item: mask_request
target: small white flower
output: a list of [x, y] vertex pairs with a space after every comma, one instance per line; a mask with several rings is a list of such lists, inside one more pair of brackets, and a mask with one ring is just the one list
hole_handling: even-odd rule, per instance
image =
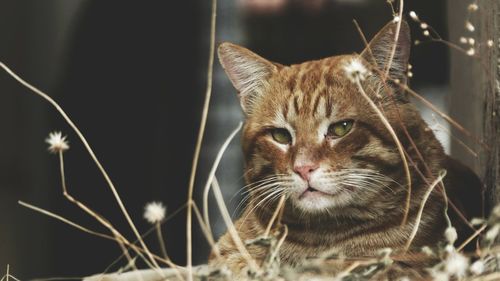
[[477, 11], [479, 7], [478, 6], [476, 3], [472, 3], [468, 6], [468, 10], [472, 12], [475, 11]]
[[473, 32], [475, 31], [475, 27], [474, 26], [470, 21], [466, 21], [465, 27], [468, 31]]
[[435, 254], [433, 250], [429, 247], [427, 246], [425, 246], [421, 248], [422, 253], [423, 253], [428, 256], [434, 256]]
[[393, 17], [393, 22], [396, 23], [402, 20], [401, 19], [400, 17], [396, 15], [396, 16]]
[[453, 227], [449, 227], [445, 229], [444, 235], [446, 239], [449, 244], [454, 244], [458, 237], [456, 229]]
[[485, 223], [485, 220], [482, 218], [474, 218], [471, 220], [471, 224], [475, 226], [481, 225]]
[[491, 39], [487, 41], [487, 45], [488, 47], [492, 47], [494, 44], [493, 39], [492, 41]]
[[366, 68], [358, 58], [354, 58], [344, 65], [344, 70], [348, 79], [352, 82], [355, 83], [359, 80], [360, 81], [364, 81], [369, 74], [369, 72]]
[[468, 42], [470, 45], [474, 45], [475, 43], [475, 39], [471, 37], [469, 39], [468, 37]]
[[463, 37], [460, 37], [459, 41], [460, 39], [460, 43], [465, 44], [468, 42], [467, 38]]
[[449, 254], [445, 261], [445, 271], [450, 275], [455, 276], [459, 278], [464, 277], [466, 274], [467, 269], [469, 265], [469, 261], [468, 258], [461, 254], [455, 251]]
[[410, 10], [409, 15], [414, 21], [419, 21], [418, 15], [413, 11], [411, 11]]
[[165, 217], [166, 211], [166, 207], [160, 202], [149, 202], [145, 207], [144, 217], [149, 223], [154, 224], [162, 221]]
[[485, 239], [488, 241], [493, 241], [498, 237], [500, 230], [500, 224], [495, 224], [494, 226], [487, 231], [485, 235]]
[[475, 49], [473, 48], [471, 48], [467, 50], [466, 53], [468, 56], [474, 56], [475, 54]]
[[472, 264], [469, 268], [470, 272], [476, 275], [480, 275], [484, 272], [485, 266], [483, 261], [482, 260], [478, 260]]
[[494, 217], [500, 218], [500, 205], [496, 205], [492, 211], [492, 215], [496, 216]]
[[424, 30], [423, 33], [424, 36], [429, 36], [430, 34], [431, 33], [427, 30]]
[[431, 275], [433, 279], [433, 281], [449, 281], [449, 277], [450, 277], [448, 273], [446, 272], [434, 270], [432, 270], [431, 273]]
[[423, 22], [420, 24], [421, 29], [427, 29], [429, 27], [427, 23]]
[[454, 251], [455, 253], [455, 247], [453, 245], [449, 244], [448, 244], [444, 247], [444, 251], [449, 254], [453, 253]]
[[48, 134], [50, 135], [46, 138], [45, 142], [49, 144], [49, 148], [48, 149], [51, 153], [55, 153], [64, 152], [64, 151], [69, 149], [69, 146], [67, 141], [66, 140], [66, 136], [62, 136], [62, 132], [55, 131]]

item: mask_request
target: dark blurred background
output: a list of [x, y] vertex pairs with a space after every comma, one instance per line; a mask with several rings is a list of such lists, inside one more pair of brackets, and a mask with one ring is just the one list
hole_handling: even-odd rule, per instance
[[[210, 1], [192, 0], [186, 1], [34, 0], [0, 0], [0, 59], [23, 77], [56, 99], [84, 133], [116, 185], [126, 206], [140, 230], [145, 231], [150, 227], [142, 218], [144, 205], [150, 201], [162, 201], [167, 205], [169, 214], [181, 208], [186, 200], [189, 173], [204, 95], [209, 43]], [[52, 219], [19, 206], [16, 201], [23, 200], [55, 212], [93, 229], [104, 231], [97, 223], [64, 199], [61, 193], [57, 157], [48, 153], [44, 140], [51, 130], [61, 130], [69, 139], [71, 148], [65, 155], [68, 186], [72, 194], [115, 224], [120, 231], [132, 239], [132, 234], [102, 177], [76, 136], [51, 106], [22, 87], [4, 73], [0, 71], [0, 271], [10, 263], [12, 273], [22, 279], [41, 277], [80, 276], [101, 272], [122, 253], [116, 244], [81, 232]], [[216, 41], [230, 41], [243, 45], [272, 60], [287, 64], [344, 53], [361, 52], [363, 44], [352, 22], [355, 18], [369, 39], [392, 17], [389, 5], [384, 0], [271, 0], [219, 0]], [[195, 192], [198, 200], [210, 166], [222, 142], [243, 117], [235, 93], [220, 67], [216, 62], [212, 103]], [[414, 75], [411, 85], [440, 106], [446, 110], [449, 72], [448, 51], [443, 45], [423, 44], [413, 49], [411, 62]], [[242, 157], [238, 141], [233, 141], [221, 165], [218, 176], [230, 209], [234, 210], [239, 200], [237, 192], [242, 186]], [[424, 1], [408, 0], [405, 7], [406, 11], [414, 10], [447, 39], [447, 4], [445, 0]], [[180, 264], [185, 264], [185, 210], [164, 224], [167, 249], [174, 261]], [[195, 228], [194, 263], [205, 262], [209, 250], [200, 230]], [[215, 232], [218, 236], [225, 230], [215, 208], [212, 212]], [[413, 25], [415, 39], [422, 38], [421, 30]], [[147, 241], [156, 252], [159, 246], [153, 238]], [[449, 148], [448, 141], [445, 135], [441, 140]]]

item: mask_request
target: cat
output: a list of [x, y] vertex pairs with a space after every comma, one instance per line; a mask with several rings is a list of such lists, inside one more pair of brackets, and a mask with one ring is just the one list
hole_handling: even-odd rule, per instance
[[[248, 186], [249, 202], [235, 225], [241, 240], [245, 241], [262, 236], [276, 209], [281, 196], [285, 196], [284, 208], [279, 219], [281, 224], [287, 226], [287, 234], [278, 254], [282, 265], [297, 266], [312, 257], [318, 257], [326, 253], [338, 253], [348, 257], [375, 256], [381, 249], [391, 248], [394, 254], [403, 251], [413, 229], [420, 205], [430, 185], [443, 170], [448, 171], [443, 181], [450, 202], [465, 218], [458, 217], [457, 212], [449, 208], [448, 214], [462, 241], [472, 232], [465, 219], [481, 215], [481, 182], [471, 170], [445, 154], [439, 141], [411, 103], [404, 89], [411, 44], [409, 26], [402, 20], [396, 48], [392, 51], [398, 24], [392, 21], [379, 31], [360, 54], [342, 55], [287, 66], [271, 62], [240, 46], [226, 42], [219, 45], [218, 52], [220, 63], [237, 91], [246, 118], [242, 136], [242, 145], [245, 158], [245, 179]], [[408, 250], [409, 254], [419, 252], [423, 246], [434, 246], [444, 239], [443, 234], [447, 226], [444, 197], [439, 185], [434, 188], [425, 205], [417, 233]], [[397, 135], [410, 162], [411, 186], [410, 206], [406, 223], [402, 225], [408, 188], [407, 179], [402, 159], [394, 140], [386, 127], [347, 72], [352, 63], [357, 64], [360, 84], [367, 94], [382, 111]], [[237, 248], [230, 234], [226, 232], [217, 243], [221, 259], [212, 253], [209, 259], [210, 265], [226, 265], [242, 280], [248, 264]], [[254, 245], [246, 247], [257, 263], [261, 263], [267, 253], [265, 248]], [[383, 80], [385, 70], [389, 75], [389, 79]]]

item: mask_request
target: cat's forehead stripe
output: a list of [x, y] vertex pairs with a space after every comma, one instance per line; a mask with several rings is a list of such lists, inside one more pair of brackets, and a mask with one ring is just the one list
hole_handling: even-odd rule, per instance
[[322, 96], [321, 93], [318, 93], [316, 96], [313, 107], [312, 111], [313, 115], [316, 115], [319, 103]]
[[333, 58], [293, 65], [279, 69], [285, 90], [283, 100], [279, 109], [281, 114], [290, 122], [298, 116], [312, 116], [316, 118], [324, 118], [331, 119], [334, 112], [334, 108], [335, 104], [331, 96], [335, 91], [343, 90], [344, 86], [336, 77], [339, 72], [338, 68], [341, 60]]
[[294, 95], [293, 102], [294, 109], [297, 114], [300, 111], [299, 106], [299, 95]]
[[289, 110], [289, 103], [285, 103], [287, 102], [283, 103], [282, 102], [282, 107], [281, 112], [285, 119], [287, 118]]

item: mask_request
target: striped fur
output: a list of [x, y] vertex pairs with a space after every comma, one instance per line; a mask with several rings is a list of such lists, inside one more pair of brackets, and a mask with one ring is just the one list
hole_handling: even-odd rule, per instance
[[[449, 160], [433, 133], [401, 91], [389, 85], [384, 87], [379, 75], [375, 72], [363, 82], [363, 88], [380, 107], [396, 132], [412, 162], [411, 171], [413, 185], [408, 223], [400, 227], [407, 191], [406, 180], [401, 158], [395, 144], [388, 131], [353, 83], [346, 78], [343, 66], [353, 58], [361, 59], [367, 66], [370, 61], [367, 49], [360, 55], [343, 55], [287, 66], [270, 62], [237, 45], [223, 43], [219, 49], [220, 60], [233, 84], [239, 92], [246, 118], [242, 141], [245, 156], [248, 205], [236, 225], [243, 240], [251, 239], [262, 235], [281, 195], [287, 197], [281, 222], [287, 225], [289, 232], [281, 249], [280, 256], [283, 263], [296, 266], [309, 257], [318, 257], [330, 251], [353, 257], [373, 255], [381, 249], [389, 247], [397, 251], [403, 248], [413, 228], [418, 209], [428, 185], [441, 169], [450, 169]], [[434, 192], [427, 203], [418, 232], [410, 251], [416, 251], [425, 245], [433, 245], [440, 240], [445, 227], [443, 199], [439, 192]], [[379, 68], [383, 69], [387, 52], [392, 44], [394, 25], [389, 24], [369, 44]], [[227, 233], [217, 243], [225, 260], [210, 259], [212, 264], [226, 264], [237, 271], [246, 266]], [[402, 79], [407, 64], [410, 42], [407, 25], [403, 24], [402, 32], [390, 75]], [[325, 137], [330, 124], [347, 119], [355, 121], [353, 127], [347, 135], [336, 139]], [[292, 142], [286, 145], [275, 142], [270, 133], [271, 128], [286, 128], [292, 137]], [[294, 171], [294, 166], [305, 163], [318, 163], [319, 167], [305, 180]], [[264, 259], [265, 249], [253, 246], [248, 249], [255, 258]], [[311, 192], [304, 195], [309, 186], [325, 193]], [[453, 186], [445, 186], [452, 192]]]

